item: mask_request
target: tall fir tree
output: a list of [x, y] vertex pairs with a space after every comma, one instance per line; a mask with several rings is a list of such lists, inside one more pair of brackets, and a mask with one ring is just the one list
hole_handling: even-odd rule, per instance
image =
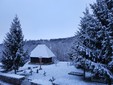
[[[84, 70], [84, 76], [85, 74], [85, 70], [88, 70], [90, 65], [91, 65], [91, 62], [99, 62], [100, 60], [100, 58], [98, 56], [101, 50], [100, 51], [101, 47], [101, 44], [98, 36], [97, 35], [98, 31], [100, 31], [101, 27], [101, 23], [99, 23], [98, 19], [93, 15], [89, 13], [88, 9], [87, 8], [85, 13], [84, 11], [84, 16], [85, 17], [81, 18], [80, 26], [80, 30], [78, 34], [78, 44], [76, 44], [77, 46], [76, 45], [74, 51], [76, 52], [73, 52], [74, 54], [78, 52], [79, 55], [77, 59], [77, 56], [75, 55], [72, 56], [76, 57], [76, 61], [80, 63], [78, 63]], [[85, 79], [85, 76], [84, 77]]]
[[99, 60], [98, 56], [96, 55], [99, 55], [100, 50], [101, 46], [101, 43], [98, 36], [97, 35], [98, 31], [100, 31], [101, 27], [101, 23], [99, 23], [98, 19], [96, 17], [89, 13], [88, 9], [87, 8], [85, 13], [84, 11], [84, 16], [85, 17], [81, 18], [80, 27], [79, 37], [78, 37], [81, 48], [82, 46], [81, 52], [82, 50], [81, 55], [82, 56], [87, 59], [90, 59], [91, 61], [98, 62]]
[[24, 42], [23, 39], [24, 37], [22, 32], [22, 28], [21, 27], [20, 22], [17, 16], [13, 19], [13, 21], [11, 25], [10, 31], [6, 34], [6, 36], [4, 40], [3, 47], [4, 45], [3, 55], [2, 62], [4, 66], [4, 68], [8, 71], [9, 70], [13, 70], [14, 68], [15, 72], [16, 74], [16, 70], [18, 70], [19, 66], [21, 66], [24, 62], [24, 55], [23, 57], [24, 53], [24, 49], [23, 51]]
[[113, 53], [113, 43], [112, 45], [113, 41], [113, 1], [111, 0], [97, 0], [96, 3], [92, 4], [91, 7], [93, 11], [93, 13], [98, 19], [102, 25], [102, 29], [99, 31], [102, 32], [103, 31], [104, 36], [101, 36], [102, 44], [101, 42], [102, 46], [102, 51], [101, 55], [103, 60], [102, 62], [103, 64], [107, 64], [112, 61]]
[[[107, 11], [107, 6], [104, 0], [97, 0], [97, 3], [99, 4], [90, 5], [95, 9], [93, 13], [94, 14], [90, 14], [86, 8], [86, 11], [83, 18], [81, 18], [80, 27], [79, 33], [77, 34], [78, 36], [78, 44], [75, 44], [78, 46], [74, 46], [75, 48], [73, 49], [79, 49], [72, 53], [74, 54], [78, 52], [79, 56], [78, 58], [73, 58], [76, 59], [78, 63], [79, 61], [80, 66], [86, 70], [93, 72], [94, 75], [99, 77], [99, 75], [100, 75], [107, 79], [108, 81], [111, 81], [111, 78], [113, 78], [110, 70], [108, 69], [109, 67], [108, 65], [110, 61], [110, 65], [112, 63], [111, 67], [112, 65], [113, 67], [112, 59], [112, 55], [113, 51], [112, 48], [112, 44], [111, 44], [113, 40], [111, 39], [113, 38], [111, 34], [112, 34], [113, 31], [111, 30], [112, 22], [112, 14]], [[74, 55], [72, 55], [75, 57], [78, 57]], [[109, 84], [109, 85], [112, 83], [110, 82]], [[99, 13], [101, 14], [98, 14]]]

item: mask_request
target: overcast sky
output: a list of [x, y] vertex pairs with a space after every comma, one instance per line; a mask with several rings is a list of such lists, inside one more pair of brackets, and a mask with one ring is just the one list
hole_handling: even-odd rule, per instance
[[4, 38], [5, 37], [7, 32], [9, 32], [9, 29], [11, 25], [11, 23], [16, 14], [18, 15], [20, 21], [24, 36], [24, 39], [30, 40], [45, 39], [62, 38], [74, 36], [75, 32], [77, 31], [80, 19], [83, 15], [82, 13], [85, 9], [86, 6], [89, 7], [89, 3], [92, 3], [96, 1], [94, 0], [0, 0], [0, 43], [2, 43]]

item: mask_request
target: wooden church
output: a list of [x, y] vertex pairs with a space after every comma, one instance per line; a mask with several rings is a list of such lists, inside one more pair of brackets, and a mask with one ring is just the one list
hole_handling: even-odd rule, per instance
[[51, 50], [44, 44], [39, 44], [41, 45], [37, 45], [31, 53], [30, 59], [30, 63], [39, 63], [46, 64], [53, 63], [53, 61], [55, 57], [55, 56]]

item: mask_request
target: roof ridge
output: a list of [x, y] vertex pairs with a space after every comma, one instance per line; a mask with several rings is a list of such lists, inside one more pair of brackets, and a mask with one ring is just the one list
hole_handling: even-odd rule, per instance
[[41, 57], [46, 58], [55, 57], [55, 56], [48, 46], [47, 46], [44, 44], [39, 44], [41, 45], [37, 45], [31, 53], [31, 57]]

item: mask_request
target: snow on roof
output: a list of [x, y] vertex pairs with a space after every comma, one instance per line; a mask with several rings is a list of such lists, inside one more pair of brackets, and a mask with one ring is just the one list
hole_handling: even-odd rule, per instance
[[34, 49], [31, 53], [31, 57], [35, 57], [46, 58], [55, 57], [55, 55], [53, 53], [46, 45], [42, 44], [37, 46], [36, 45], [36, 49], [35, 47]]
[[21, 79], [19, 78], [24, 78], [24, 76], [14, 74], [4, 73], [0, 73], [0, 75], [9, 77], [14, 78]]

